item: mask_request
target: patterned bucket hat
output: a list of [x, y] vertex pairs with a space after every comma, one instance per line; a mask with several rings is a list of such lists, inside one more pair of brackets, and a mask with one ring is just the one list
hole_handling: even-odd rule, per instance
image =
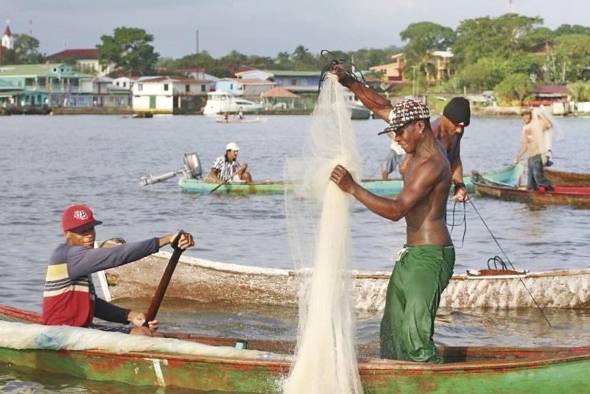
[[411, 99], [404, 99], [393, 107], [390, 113], [389, 120], [389, 127], [386, 128], [377, 135], [393, 132], [395, 132], [412, 121], [430, 118], [430, 113], [428, 107], [421, 102]]

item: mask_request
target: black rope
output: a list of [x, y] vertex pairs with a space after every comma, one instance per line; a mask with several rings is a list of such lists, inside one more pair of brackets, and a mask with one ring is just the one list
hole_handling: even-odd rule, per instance
[[[506, 253], [503, 249], [495, 236], [491, 230], [475, 205], [471, 199], [467, 200], [470, 202], [475, 211], [490, 234], [492, 238], [504, 256], [506, 260], [510, 265], [513, 270], [516, 270], [510, 259]], [[528, 293], [537, 308], [541, 313], [544, 319], [551, 328], [552, 326], [545, 313], [543, 308], [539, 305], [529, 289], [524, 282], [520, 276], [519, 278], [520, 282]]]
[[498, 265], [500, 265], [502, 271], [503, 270], [508, 270], [508, 268], [505, 262], [501, 257], [496, 255], [497, 256], [491, 257], [488, 259], [487, 264], [488, 269], [491, 269], [490, 262], [492, 262], [494, 266], [495, 271], [496, 270], [498, 269]]
[[[453, 205], [452, 214], [452, 221], [450, 225], [450, 234], [452, 235], [454, 228], [459, 226], [463, 226], [463, 232], [461, 240], [461, 246], [457, 247], [455, 249], [459, 249], [463, 248], [464, 244], [465, 236], [466, 238], [467, 225], [466, 210], [465, 201], [461, 202], [463, 206], [463, 215], [462, 222], [456, 224], [455, 221], [455, 217], [457, 201], [455, 201]], [[448, 224], [448, 219], [447, 222]]]

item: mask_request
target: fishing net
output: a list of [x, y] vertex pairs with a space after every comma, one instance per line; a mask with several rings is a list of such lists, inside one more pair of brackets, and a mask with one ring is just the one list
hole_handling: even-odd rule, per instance
[[296, 351], [296, 360], [284, 385], [284, 393], [362, 393], [353, 338], [354, 328], [354, 318], [351, 302], [351, 256], [350, 213], [351, 197], [329, 180], [330, 174], [336, 164], [343, 164], [354, 175], [360, 174], [360, 162], [350, 116], [344, 98], [344, 91], [334, 75], [329, 74], [323, 81], [301, 158], [287, 160], [285, 168], [286, 179], [295, 183], [294, 189], [286, 193], [285, 203], [291, 251], [300, 280], [298, 341]]
[[[551, 111], [543, 106], [541, 106], [532, 110], [531, 119], [531, 127], [539, 132], [543, 137], [542, 143], [543, 161], [544, 163], [552, 159], [553, 147], [553, 141], [562, 141], [565, 137], [565, 134], [551, 113]], [[544, 118], [549, 122], [551, 127], [545, 129], [544, 122], [542, 118]]]
[[139, 336], [86, 328], [63, 326], [49, 326], [14, 322], [0, 321], [0, 347], [14, 349], [32, 349], [71, 350], [80, 351], [97, 349], [119, 354], [131, 352], [152, 352], [181, 355], [191, 355], [248, 359], [276, 359], [281, 360], [284, 356], [267, 352], [237, 349], [226, 346], [214, 346], [170, 338]]

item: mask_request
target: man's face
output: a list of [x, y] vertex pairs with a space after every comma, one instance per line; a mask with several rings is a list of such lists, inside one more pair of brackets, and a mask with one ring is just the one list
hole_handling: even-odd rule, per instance
[[395, 140], [402, 148], [407, 153], [413, 153], [415, 150], [420, 136], [420, 132], [424, 127], [424, 122], [419, 120], [418, 121], [414, 121], [402, 127], [395, 132], [391, 132], [387, 134], [389, 138]]
[[444, 116], [442, 116], [441, 122], [446, 133], [452, 135], [456, 135], [461, 134], [464, 130], [465, 127], [463, 123], [455, 123], [449, 119]]
[[228, 150], [227, 153], [228, 160], [232, 161], [236, 160], [238, 153], [238, 151], [230, 150]]
[[78, 232], [68, 231], [64, 233], [65, 238], [68, 245], [75, 246], [80, 246], [86, 248], [93, 248], [96, 235], [94, 227], [93, 228], [86, 230], [83, 232]]
[[524, 123], [525, 124], [529, 124], [531, 122], [532, 118], [531, 114], [529, 113], [524, 113], [521, 117]]

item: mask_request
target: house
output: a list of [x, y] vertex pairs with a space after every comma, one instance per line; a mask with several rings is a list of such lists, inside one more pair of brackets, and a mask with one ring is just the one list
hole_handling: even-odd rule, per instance
[[268, 91], [261, 94], [265, 109], [283, 110], [296, 108], [296, 103], [299, 98], [297, 95], [284, 88], [280, 87], [274, 87]]
[[[436, 50], [431, 52], [427, 63], [432, 67], [426, 67], [426, 79], [431, 82], [436, 82], [448, 79], [454, 72], [451, 63], [453, 56], [452, 52], [449, 47], [447, 50]], [[370, 70], [377, 73], [382, 73], [382, 82], [388, 82], [397, 83], [415, 78], [413, 74], [408, 75], [407, 65], [404, 53], [398, 53], [391, 56], [392, 62], [390, 63], [370, 67]]]
[[72, 102], [76, 102], [78, 98], [84, 94], [80, 86], [81, 79], [89, 76], [75, 72], [71, 66], [63, 63], [50, 63], [45, 64], [7, 65], [0, 67], [0, 84], [6, 86], [11, 86], [14, 88], [12, 94], [4, 96], [5, 100], [11, 101], [17, 106], [40, 106], [44, 105], [55, 106], [64, 106], [71, 105]]
[[106, 67], [102, 66], [99, 61], [98, 50], [96, 49], [69, 49], [47, 56], [47, 61], [52, 62], [66, 62], [75, 64], [75, 68], [80, 72], [99, 76], [104, 76], [114, 71], [115, 66], [112, 64]]
[[170, 113], [195, 112], [201, 109], [206, 99], [206, 95], [213, 87], [213, 82], [211, 81], [165, 76], [150, 76], [148, 77], [140, 77], [134, 81], [131, 88], [132, 96], [132, 106], [134, 111], [139, 112]]
[[189, 78], [197, 80], [204, 80], [211, 81], [215, 82], [219, 80], [219, 78], [205, 72], [204, 68], [185, 68], [181, 69], [176, 69], [175, 71]]
[[392, 62], [387, 64], [377, 65], [369, 68], [370, 71], [377, 73], [382, 73], [382, 82], [391, 82], [395, 83], [404, 81], [403, 74], [405, 67], [405, 57], [403, 53], [399, 53], [391, 56]]
[[526, 105], [531, 106], [545, 106], [550, 107], [554, 115], [562, 115], [571, 112], [570, 105], [571, 95], [566, 85], [539, 85], [526, 102]]
[[219, 79], [215, 84], [215, 90], [233, 94], [237, 96], [252, 97], [259, 97], [260, 94], [272, 89], [275, 83], [271, 81], [263, 79], [254, 79], [232, 78]]

